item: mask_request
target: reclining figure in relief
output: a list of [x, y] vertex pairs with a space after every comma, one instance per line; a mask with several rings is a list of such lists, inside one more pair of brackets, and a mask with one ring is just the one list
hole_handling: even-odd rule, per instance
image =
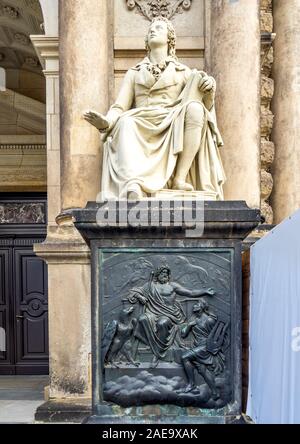
[[172, 22], [160, 16], [151, 23], [146, 39], [147, 57], [127, 72], [116, 101], [105, 116], [95, 111], [85, 111], [84, 118], [104, 135], [104, 152], [102, 182], [102, 188], [105, 198], [120, 198], [139, 199], [155, 196], [160, 190], [179, 190], [185, 193], [193, 191], [202, 191], [212, 195], [218, 200], [223, 200], [223, 186], [226, 179], [218, 148], [224, 144], [217, 126], [214, 106], [216, 87], [215, 80], [202, 71], [192, 70], [179, 62], [176, 56], [176, 36]]

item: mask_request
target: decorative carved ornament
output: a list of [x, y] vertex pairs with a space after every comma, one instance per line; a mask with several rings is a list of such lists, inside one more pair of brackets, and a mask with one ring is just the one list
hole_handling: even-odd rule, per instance
[[130, 11], [136, 9], [136, 11], [146, 17], [150, 22], [154, 18], [158, 16], [162, 16], [169, 19], [173, 17], [176, 13], [182, 13], [190, 9], [192, 4], [192, 0], [126, 0], [127, 6]]
[[28, 57], [25, 58], [25, 63], [30, 66], [35, 67], [37, 67], [39, 65], [39, 61], [36, 58], [28, 56]]
[[27, 46], [30, 44], [30, 40], [29, 39], [25, 34], [21, 33], [16, 33], [14, 36], [16, 42], [22, 45]]
[[13, 7], [9, 5], [4, 5], [3, 7], [2, 5], [1, 11], [2, 15], [3, 15], [12, 19], [15, 19], [19, 17], [19, 13], [16, 8]]

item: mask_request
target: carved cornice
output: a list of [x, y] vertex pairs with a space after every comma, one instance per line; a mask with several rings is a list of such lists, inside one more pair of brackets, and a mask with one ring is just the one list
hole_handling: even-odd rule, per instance
[[182, 13], [190, 9], [192, 4], [192, 0], [125, 0], [127, 4], [128, 10], [135, 10], [141, 14], [145, 17], [150, 21], [154, 18], [160, 16], [170, 19], [177, 13]]
[[[30, 37], [32, 42], [43, 68], [45, 68], [45, 62], [48, 60], [54, 60], [58, 61], [59, 57], [59, 38], [57, 37], [42, 35], [31, 35]], [[52, 72], [58, 74], [58, 71]], [[46, 74], [49, 72], [43, 72]]]
[[32, 151], [39, 151], [46, 152], [46, 145], [44, 144], [1, 144], [0, 142], [0, 154], [2, 150], [3, 152], [12, 151], [20, 151], [22, 152], [27, 151], [25, 152]]
[[49, 264], [69, 264], [90, 265], [91, 259], [90, 261], [91, 255], [90, 250], [82, 238], [79, 238], [74, 226], [70, 227], [56, 228], [55, 232], [48, 235], [46, 241], [41, 244], [35, 244], [34, 249], [35, 253]]

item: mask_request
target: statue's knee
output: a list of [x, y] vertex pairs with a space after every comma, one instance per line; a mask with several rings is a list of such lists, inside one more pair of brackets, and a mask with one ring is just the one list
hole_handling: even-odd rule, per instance
[[170, 323], [169, 319], [165, 317], [161, 317], [157, 322], [158, 329], [159, 328], [161, 328], [168, 327]]
[[200, 103], [196, 102], [192, 102], [187, 106], [186, 119], [187, 123], [195, 125], [203, 125], [204, 117], [204, 111], [203, 107]]

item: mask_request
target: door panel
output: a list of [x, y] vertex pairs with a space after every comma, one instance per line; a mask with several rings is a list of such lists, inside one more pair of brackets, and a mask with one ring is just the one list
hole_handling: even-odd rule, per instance
[[35, 256], [31, 249], [26, 249], [15, 249], [15, 303], [16, 325], [16, 359], [17, 373], [26, 366], [34, 365], [42, 371], [43, 367], [48, 366], [48, 318], [47, 285], [47, 266], [41, 259]]
[[10, 309], [9, 311], [10, 303], [10, 297], [11, 293], [10, 290], [9, 273], [10, 253], [10, 249], [4, 249], [0, 251], [0, 329], [0, 364], [3, 365], [5, 364], [9, 366], [12, 362], [12, 352], [11, 348], [12, 336], [12, 329], [10, 329], [11, 324], [10, 319]]

